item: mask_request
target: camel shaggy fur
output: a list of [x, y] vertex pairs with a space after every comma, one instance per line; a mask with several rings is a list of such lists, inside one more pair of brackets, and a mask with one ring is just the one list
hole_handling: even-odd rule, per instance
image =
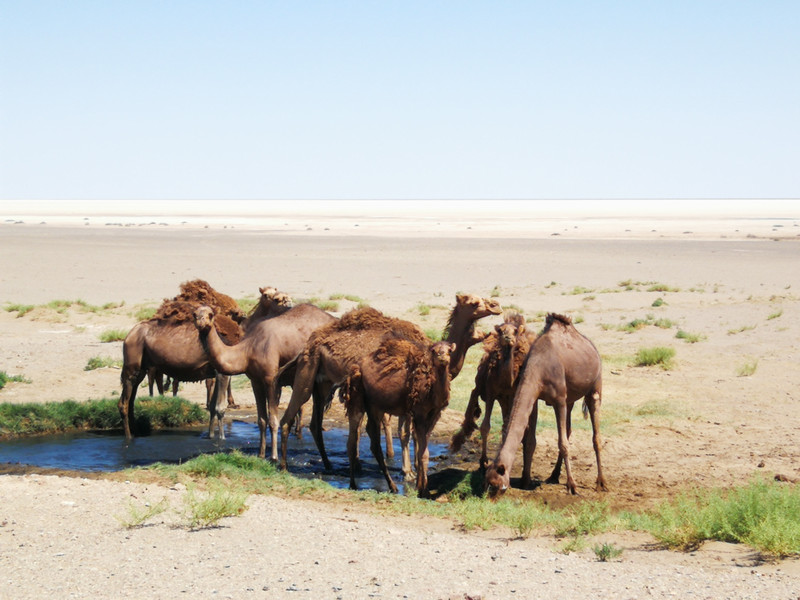
[[495, 326], [495, 331], [488, 335], [484, 341], [484, 353], [478, 366], [473, 390], [472, 390], [461, 428], [453, 437], [451, 443], [451, 451], [457, 451], [472, 434], [476, 427], [476, 421], [481, 413], [479, 398], [483, 400], [486, 408], [480, 429], [482, 445], [480, 465], [484, 470], [488, 464], [488, 440], [491, 427], [491, 416], [495, 400], [500, 405], [503, 422], [503, 433], [506, 429], [519, 373], [536, 334], [526, 329], [524, 317], [515, 311], [509, 311], [504, 316], [504, 322]]
[[[286, 468], [288, 427], [300, 409], [310, 397], [315, 385], [324, 382], [328, 389], [335, 384], [341, 384], [350, 372], [351, 368], [363, 358], [376, 351], [387, 334], [423, 345], [430, 343], [426, 335], [414, 324], [404, 320], [388, 317], [373, 308], [360, 308], [345, 314], [339, 322], [320, 329], [312, 335], [297, 360], [297, 367], [291, 400], [281, 420], [281, 467]], [[478, 319], [502, 312], [498, 301], [467, 294], [459, 294], [448, 322], [446, 341], [456, 344], [448, 363], [451, 378], [457, 375], [463, 365], [466, 348], [483, 338], [475, 333], [474, 324]], [[326, 469], [331, 468], [324, 446], [321, 424], [324, 410], [324, 398], [330, 394], [315, 394], [310, 428]], [[410, 457], [405, 443], [403, 454], [403, 469], [406, 474], [411, 472]], [[408, 437], [406, 427], [400, 426], [406, 433], [401, 435], [401, 440]]]
[[355, 477], [359, 469], [357, 451], [359, 427], [366, 412], [371, 449], [392, 492], [397, 492], [397, 487], [387, 470], [380, 442], [380, 432], [378, 426], [385, 414], [410, 418], [413, 425], [418, 492], [424, 495], [427, 491], [428, 442], [431, 433], [443, 410], [449, 404], [450, 386], [449, 367], [452, 353], [456, 350], [456, 345], [448, 342], [421, 343], [388, 335], [376, 350], [353, 366], [343, 385], [343, 395], [349, 420], [348, 456], [350, 461], [350, 488], [357, 489]]
[[492, 498], [504, 492], [510, 485], [510, 474], [517, 448], [523, 439], [523, 458], [522, 487], [529, 487], [531, 480], [531, 463], [536, 444], [537, 401], [541, 399], [554, 409], [557, 423], [559, 458], [547, 483], [558, 483], [562, 461], [566, 472], [566, 487], [569, 493], [576, 494], [576, 485], [570, 469], [569, 442], [571, 431], [571, 412], [575, 402], [582, 397], [584, 415], [590, 417], [593, 431], [593, 444], [597, 466], [596, 488], [605, 492], [607, 488], [602, 469], [600, 454], [599, 420], [602, 392], [601, 361], [597, 350], [592, 342], [577, 331], [568, 317], [551, 313], [547, 316], [544, 330], [532, 345], [525, 362], [514, 397], [510, 421], [501, 447], [496, 458], [486, 471], [486, 483]]
[[224, 330], [220, 333], [234, 343], [242, 334], [239, 324], [245, 317], [237, 303], [230, 297], [215, 291], [208, 283], [202, 280], [195, 280], [181, 284], [181, 293], [173, 299], [165, 299], [153, 318], [139, 323], [132, 328], [123, 342], [123, 364], [121, 375], [122, 390], [118, 404], [126, 438], [130, 439], [135, 428], [134, 405], [137, 389], [146, 374], [153, 369], [180, 381], [199, 381], [213, 378], [217, 381], [207, 403], [210, 414], [210, 429], [216, 416], [220, 424], [220, 434], [224, 435], [221, 425], [225, 410], [221, 403], [222, 391], [228, 386], [228, 378], [216, 374], [201, 344], [197, 331], [192, 322], [194, 309], [201, 303], [213, 306], [220, 316], [218, 325]]

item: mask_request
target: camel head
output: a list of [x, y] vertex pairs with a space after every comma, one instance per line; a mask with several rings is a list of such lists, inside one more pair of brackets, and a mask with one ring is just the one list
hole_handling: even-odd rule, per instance
[[196, 327], [202, 332], [208, 332], [213, 327], [214, 315], [214, 311], [208, 306], [203, 305], [196, 308], [194, 312], [194, 319]]
[[287, 309], [292, 308], [293, 304], [291, 297], [287, 294], [283, 292], [277, 292], [273, 295], [272, 300], [273, 304], [281, 308]]
[[473, 294], [458, 294], [456, 297], [457, 306], [470, 312], [471, 316], [471, 320], [476, 320], [491, 315], [497, 315], [502, 314], [502, 308], [497, 300], [490, 298], [482, 298]]
[[431, 352], [433, 363], [436, 367], [448, 366], [450, 362], [450, 357], [452, 352], [455, 351], [456, 345], [455, 343], [441, 341], [443, 342], [435, 342], [431, 347]]
[[506, 323], [499, 324], [495, 326], [495, 331], [497, 332], [499, 341], [502, 347], [510, 348], [515, 345], [518, 335], [521, 335], [524, 331], [524, 325], [517, 327], [511, 323], [505, 322]]
[[278, 291], [276, 288], [269, 286], [259, 288], [260, 295], [259, 302], [260, 309], [265, 314], [271, 313], [272, 309], [287, 310], [292, 307], [292, 302], [291, 298], [288, 294]]
[[493, 501], [498, 499], [510, 486], [510, 476], [503, 462], [496, 461], [487, 468], [485, 476], [485, 483], [489, 499]]

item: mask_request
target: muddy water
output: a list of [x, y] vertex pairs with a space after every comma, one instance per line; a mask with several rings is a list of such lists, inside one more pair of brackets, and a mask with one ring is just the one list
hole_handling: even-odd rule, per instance
[[[0, 463], [6, 463], [67, 470], [88, 471], [114, 471], [135, 466], [143, 466], [157, 462], [174, 463], [185, 461], [200, 454], [238, 449], [245, 453], [257, 455], [259, 440], [258, 426], [253, 423], [233, 420], [226, 423], [226, 439], [209, 438], [206, 428], [156, 431], [149, 435], [126, 441], [121, 432], [83, 432], [16, 439], [0, 442]], [[289, 441], [288, 459], [290, 472], [300, 477], [322, 479], [339, 488], [347, 488], [349, 484], [349, 464], [346, 452], [347, 431], [341, 428], [331, 428], [324, 432], [325, 445], [332, 465], [330, 473], [325, 471], [311, 436], [306, 430], [301, 440], [292, 435]], [[360, 445], [362, 472], [357, 481], [360, 489], [389, 490], [370, 451], [368, 437], [363, 435]], [[395, 458], [386, 460], [390, 473], [402, 491], [401, 458], [399, 441], [394, 439]], [[431, 459], [446, 452], [446, 445], [431, 443], [430, 448]]]

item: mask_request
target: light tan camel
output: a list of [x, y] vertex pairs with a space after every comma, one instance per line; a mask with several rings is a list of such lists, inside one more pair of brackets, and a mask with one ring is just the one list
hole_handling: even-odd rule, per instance
[[194, 308], [201, 302], [212, 305], [217, 309], [220, 315], [218, 326], [224, 328], [223, 334], [231, 341], [237, 341], [242, 332], [238, 324], [245, 318], [236, 302], [230, 297], [215, 291], [208, 283], [202, 280], [194, 280], [181, 284], [181, 293], [171, 300], [164, 301], [153, 318], [139, 323], [132, 328], [123, 342], [123, 365], [121, 373], [122, 390], [118, 405], [126, 438], [131, 439], [135, 427], [134, 404], [138, 387], [148, 371], [154, 369], [180, 381], [200, 381], [212, 378], [217, 382], [213, 392], [208, 399], [207, 406], [211, 415], [209, 429], [213, 433], [212, 427], [215, 417], [219, 422], [220, 435], [224, 436], [222, 421], [225, 409], [222, 405], [223, 391], [227, 386], [228, 378], [217, 375], [211, 366], [192, 321]]
[[509, 311], [504, 316], [504, 322], [495, 326], [495, 330], [484, 341], [484, 353], [478, 366], [475, 378], [475, 384], [468, 403], [461, 428], [451, 439], [451, 451], [457, 451], [475, 430], [477, 418], [480, 414], [479, 398], [483, 400], [486, 408], [480, 429], [482, 445], [482, 451], [479, 465], [484, 469], [488, 466], [488, 441], [491, 428], [491, 416], [495, 400], [500, 405], [503, 422], [503, 433], [506, 429], [519, 373], [536, 334], [526, 328], [523, 316], [514, 311]]
[[593, 343], [575, 329], [568, 317], [551, 313], [547, 316], [545, 328], [533, 344], [527, 356], [514, 398], [510, 421], [501, 447], [496, 458], [486, 471], [486, 483], [492, 498], [504, 492], [510, 485], [510, 474], [517, 449], [524, 436], [522, 483], [524, 489], [531, 483], [531, 463], [536, 444], [537, 402], [539, 398], [554, 408], [558, 432], [559, 458], [547, 483], [558, 483], [562, 460], [566, 471], [566, 487], [569, 493], [576, 494], [576, 485], [571, 473], [569, 455], [569, 439], [571, 432], [571, 412], [575, 402], [583, 396], [583, 414], [590, 417], [593, 431], [593, 444], [597, 466], [597, 490], [607, 491], [600, 458], [599, 415], [602, 395], [601, 359]]
[[367, 413], [367, 431], [370, 437], [371, 449], [391, 491], [397, 493], [397, 487], [387, 470], [380, 442], [379, 424], [385, 414], [409, 418], [413, 425], [418, 493], [425, 495], [427, 491], [428, 443], [431, 433], [443, 410], [449, 404], [450, 388], [449, 366], [452, 353], [457, 349], [455, 344], [447, 342], [421, 343], [388, 335], [375, 352], [364, 357], [352, 367], [342, 387], [349, 422], [348, 455], [350, 463], [350, 488], [357, 489], [355, 477], [359, 468], [357, 452], [360, 424]]
[[[310, 337], [302, 353], [298, 356], [292, 397], [281, 420], [281, 467], [286, 469], [288, 428], [297, 413], [311, 395], [314, 385], [324, 381], [329, 390], [333, 384], [340, 384], [359, 360], [377, 350], [387, 333], [425, 345], [430, 341], [417, 326], [410, 322], [389, 317], [372, 308], [362, 308], [351, 311], [343, 316], [338, 323], [322, 328]], [[497, 300], [481, 298], [475, 295], [459, 294], [456, 298], [456, 304], [448, 321], [446, 340], [456, 345], [450, 360], [449, 370], [452, 378], [457, 375], [463, 365], [466, 348], [484, 338], [475, 332], [474, 325], [478, 319], [491, 315], [501, 314], [502, 310]], [[331, 465], [324, 447], [321, 425], [324, 408], [323, 398], [330, 398], [330, 394], [316, 394], [312, 409], [311, 431], [326, 469], [330, 470]], [[412, 471], [406, 444], [403, 454], [403, 471], [407, 475]]]
[[335, 317], [310, 304], [301, 304], [276, 317], [261, 320], [250, 328], [239, 343], [229, 346], [220, 339], [215, 326], [215, 315], [209, 307], [199, 307], [195, 312], [195, 323], [201, 340], [209, 355], [211, 364], [217, 371], [226, 375], [246, 374], [251, 381], [257, 409], [260, 436], [259, 457], [266, 457], [266, 430], [268, 422], [271, 432], [271, 459], [277, 461], [278, 455], [278, 411], [281, 385], [292, 385], [294, 372], [280, 371], [282, 367], [301, 352], [311, 334], [320, 327], [336, 321]]

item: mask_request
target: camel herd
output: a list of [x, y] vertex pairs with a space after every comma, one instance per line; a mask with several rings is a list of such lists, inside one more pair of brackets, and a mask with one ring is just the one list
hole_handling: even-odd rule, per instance
[[[398, 417], [404, 477], [411, 479], [415, 469], [418, 494], [427, 494], [428, 445], [433, 429], [450, 400], [450, 381], [460, 373], [468, 348], [483, 341], [484, 350], [461, 429], [453, 438], [451, 448], [457, 450], [475, 429], [482, 398], [486, 408], [481, 428], [482, 448], [480, 463], [491, 498], [509, 488], [509, 476], [518, 447], [523, 444], [523, 488], [530, 484], [539, 398], [554, 408], [557, 422], [559, 457], [548, 482], [557, 483], [563, 463], [569, 493], [577, 493], [568, 458], [572, 406], [583, 397], [583, 411], [591, 420], [599, 490], [607, 490], [600, 459], [599, 417], [602, 389], [600, 356], [592, 343], [575, 329], [569, 318], [550, 313], [539, 336], [527, 329], [523, 317], [510, 311], [488, 336], [476, 330], [475, 323], [486, 316], [503, 314], [498, 300], [458, 293], [442, 341], [433, 343], [415, 323], [387, 316], [371, 307], [356, 308], [338, 318], [310, 304], [293, 305], [288, 295], [271, 287], [260, 288], [260, 300], [248, 316], [231, 297], [219, 293], [202, 279], [184, 283], [178, 296], [164, 301], [154, 317], [135, 325], [124, 340], [119, 409], [127, 439], [135, 433], [134, 404], [137, 390], [146, 375], [158, 382], [165, 375], [175, 381], [208, 381], [209, 434], [214, 436], [214, 423], [223, 438], [222, 421], [230, 396], [230, 376], [245, 373], [251, 382], [257, 409], [260, 439], [259, 456], [266, 459], [267, 427], [271, 435], [270, 457], [286, 470], [290, 426], [301, 421], [303, 406], [312, 398], [312, 413], [309, 428], [326, 469], [331, 469], [322, 434], [322, 416], [336, 395], [344, 403], [349, 423], [348, 451], [351, 487], [355, 489], [359, 470], [358, 441], [365, 416], [370, 448], [392, 492], [398, 490], [388, 471], [380, 441], [381, 427], [387, 437], [387, 455], [392, 456], [390, 417]], [[503, 419], [503, 441], [494, 461], [489, 462], [487, 445], [493, 401], [500, 403]], [[277, 419], [282, 387], [291, 386], [292, 396], [282, 417]], [[415, 452], [412, 469], [409, 444], [413, 434]]]

